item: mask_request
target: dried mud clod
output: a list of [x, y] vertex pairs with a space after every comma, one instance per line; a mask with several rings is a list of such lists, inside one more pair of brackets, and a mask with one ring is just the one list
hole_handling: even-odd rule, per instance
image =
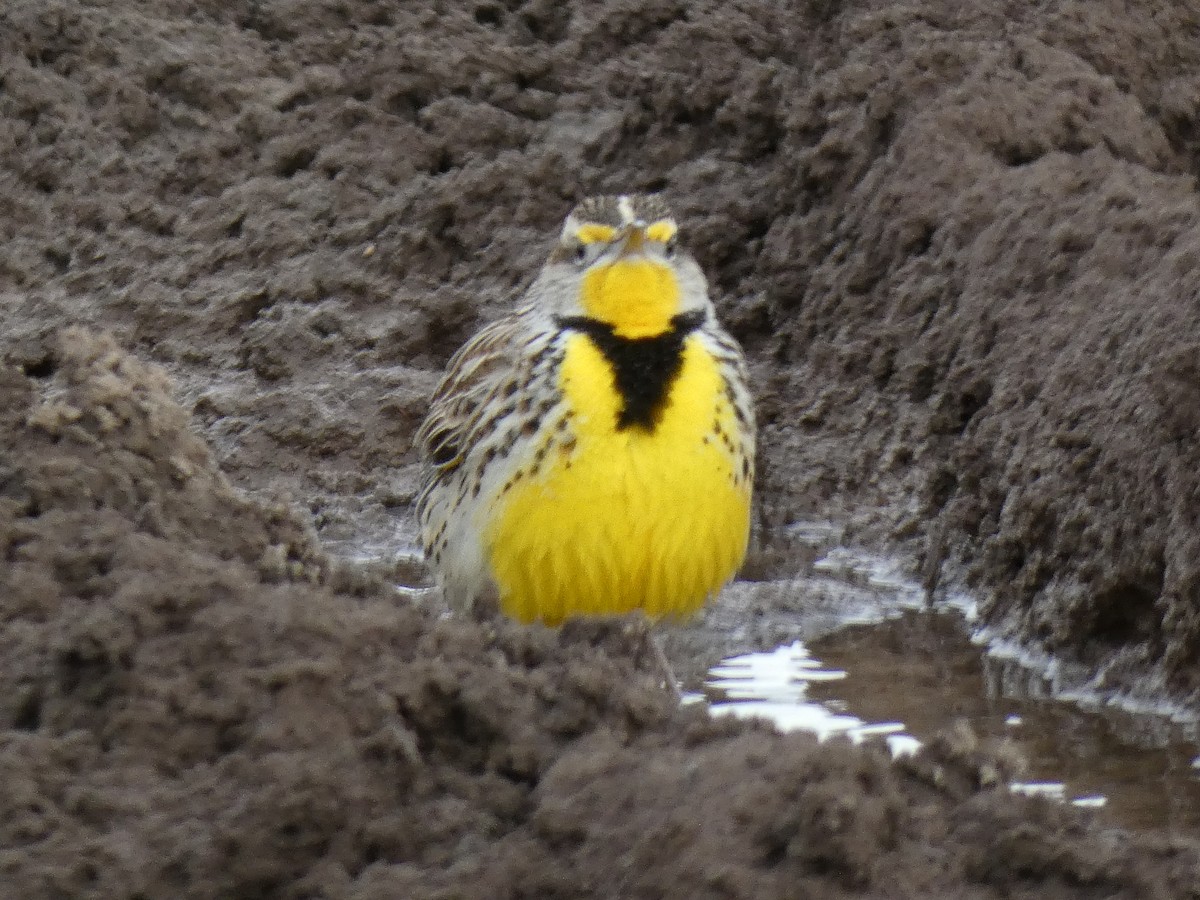
[[1028, 769], [1028, 761], [1011, 741], [1004, 739], [981, 739], [965, 721], [959, 721], [937, 734], [923, 746], [917, 756], [904, 758], [899, 765], [939, 790], [960, 798], [987, 791], [1007, 790], [1009, 784], [1021, 778]]
[[[541, 263], [560, 217], [583, 193], [666, 189], [713, 284], [722, 316], [749, 352], [760, 402], [763, 489], [772, 522], [868, 509], [854, 534], [866, 540], [942, 540], [923, 577], [933, 591], [966, 581], [982, 594], [985, 614], [1131, 688], [1148, 677], [1184, 696], [1196, 689], [1196, 475], [1192, 277], [1200, 232], [1193, 198], [1198, 163], [1196, 10], [1161, 2], [1146, 16], [1110, 5], [735, 3], [693, 8], [681, 3], [482, 3], [445, 10], [420, 3], [333, 7], [250, 2], [155, 10], [21, 0], [0, 10], [0, 115], [15, 128], [3, 158], [0, 294], [13, 342], [28, 346], [69, 320], [118, 330], [170, 366], [233, 483], [306, 502], [323, 537], [386, 542], [403, 526], [414, 481], [413, 432], [446, 357], [481, 323], [509, 307]], [[285, 575], [297, 560], [273, 555], [264, 564]], [[30, 353], [22, 361], [35, 376], [50, 359]]]
[[[385, 576], [331, 566], [311, 536], [389, 540], [404, 531], [414, 486], [411, 436], [448, 354], [478, 325], [509, 306], [541, 262], [560, 217], [583, 193], [666, 189], [712, 282], [724, 317], [751, 355], [764, 429], [763, 492], [771, 525], [883, 504], [852, 536], [942, 537], [925, 575], [933, 591], [963, 578], [990, 594], [984, 612], [1130, 683], [1154, 671], [1181, 692], [1194, 687], [1199, 644], [1194, 407], [1198, 22], [1190, 4], [630, 2], [335, 3], [12, 0], [0, 11], [0, 199], [0, 874], [19, 897], [1115, 897], [1195, 897], [1200, 862], [1187, 842], [1107, 833], [1072, 812], [995, 791], [991, 750], [946, 747], [908, 770], [874, 754], [675, 710], [617, 642], [594, 646], [503, 623], [443, 620], [392, 595]], [[306, 505], [263, 507], [230, 486]], [[154, 360], [179, 384], [177, 405]]]
[[[110, 336], [70, 327], [53, 340], [53, 350], [41, 357], [24, 421], [29, 439], [27, 446], [14, 448], [14, 458], [24, 458], [29, 468], [21, 483], [27, 518], [35, 519], [49, 513], [69, 515], [98, 510], [123, 517], [140, 533], [154, 538], [199, 541], [220, 556], [236, 556], [271, 580], [300, 579], [320, 581], [328, 564], [311, 528], [282, 505], [261, 508], [250, 505], [216, 468], [211, 451], [190, 423], [188, 415], [172, 397], [172, 382], [160, 367], [144, 363], [119, 348]], [[242, 530], [252, 522], [252, 532]]]
[[[111, 338], [72, 328], [54, 344], [53, 363], [31, 374], [12, 364], [0, 368], [5, 466], [0, 488], [0, 786], [6, 884], [24, 896], [478, 896], [795, 896], [797, 889], [830, 898], [891, 891], [898, 882], [923, 896], [958, 896], [964, 876], [1001, 896], [1013, 880], [1111, 886], [1117, 893], [1176, 883], [1199, 869], [1200, 859], [1183, 847], [1149, 874], [1132, 865], [1132, 848], [1099, 862], [1095, 832], [1062, 814], [1020, 807], [991, 786], [1008, 771], [968, 734], [931, 747], [924, 762], [897, 767], [882, 752], [776, 734], [764, 725], [711, 720], [701, 708], [679, 709], [623, 622], [559, 633], [493, 618], [444, 618], [401, 599], [381, 581], [334, 577], [293, 512], [256, 504], [233, 491], [174, 399], [163, 373], [118, 349]], [[298, 545], [308, 568], [290, 580], [262, 562], [264, 547]], [[1010, 867], [991, 858], [997, 829], [1024, 863]], [[1052, 853], [1025, 836], [1064, 829]]]

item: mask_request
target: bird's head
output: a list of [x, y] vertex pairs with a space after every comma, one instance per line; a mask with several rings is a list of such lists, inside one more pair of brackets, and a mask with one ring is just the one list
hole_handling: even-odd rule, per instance
[[566, 217], [559, 239], [535, 285], [536, 293], [552, 306], [552, 314], [563, 317], [583, 317], [605, 324], [619, 337], [634, 339], [652, 337], [670, 330], [675, 316], [702, 311], [706, 317], [712, 312], [705, 278], [697, 263], [680, 245], [677, 223], [666, 204], [656, 195], [624, 195], [587, 198]]

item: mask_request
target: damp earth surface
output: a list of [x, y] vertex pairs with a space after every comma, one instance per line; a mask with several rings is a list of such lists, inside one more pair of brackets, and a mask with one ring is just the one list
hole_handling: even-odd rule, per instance
[[[1010, 708], [1013, 676], [959, 652], [968, 630], [1078, 676], [1097, 703], [1188, 710], [1200, 708], [1200, 348], [1194, 328], [1200, 255], [1200, 12], [1177, 3], [650, 2], [173, 0], [147, 4], [11, 0], [0, 14], [0, 879], [14, 896], [123, 898], [780, 897], [1200, 897], [1200, 852], [1194, 818], [1133, 811], [1116, 789], [1046, 765], [1036, 732], [1071, 729], [1053, 706]], [[742, 580], [698, 622], [662, 631], [678, 675], [708, 701], [675, 705], [627, 622], [550, 630], [443, 615], [410, 553], [416, 465], [411, 439], [447, 357], [474, 330], [509, 307], [536, 271], [565, 212], [583, 194], [664, 190], [751, 365], [761, 423], [757, 538]], [[841, 678], [806, 687], [825, 713], [888, 729], [826, 739], [719, 712], [739, 657], [796, 646]], [[777, 589], [831, 558], [794, 523], [834, 522], [841, 547], [900, 561], [899, 580], [936, 609], [972, 597], [972, 624], [911, 608], [880, 616], [877, 589], [852, 628], [839, 595]], [[923, 719], [900, 703], [915, 660], [956, 686], [982, 681], [1002, 725], [970, 713]], [[1062, 798], [1010, 787], [1063, 782]], [[1163, 753], [1188, 756], [1164, 729]]]

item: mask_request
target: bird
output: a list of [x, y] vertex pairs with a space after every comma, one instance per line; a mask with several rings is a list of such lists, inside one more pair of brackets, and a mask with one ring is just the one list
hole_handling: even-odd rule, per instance
[[755, 417], [745, 359], [738, 342], [719, 324], [704, 273], [682, 243], [676, 219], [661, 194], [589, 196], [570, 210], [547, 260], [514, 310], [476, 332], [451, 358], [415, 438], [421, 457], [421, 481], [416, 504], [423, 549], [451, 608], [471, 609], [488, 602], [513, 619], [555, 626], [576, 618], [620, 616], [640, 610], [651, 621], [691, 616], [733, 578], [747, 553], [755, 463]]

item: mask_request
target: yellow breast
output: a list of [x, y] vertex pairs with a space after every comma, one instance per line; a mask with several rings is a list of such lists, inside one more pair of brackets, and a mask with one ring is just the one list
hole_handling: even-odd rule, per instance
[[552, 450], [536, 475], [521, 479], [493, 505], [485, 533], [485, 551], [504, 611], [517, 619], [555, 624], [570, 616], [625, 613], [640, 608], [653, 618], [691, 614], [731, 578], [744, 557], [749, 531], [750, 485], [737, 450], [737, 425], [718, 366], [695, 334], [684, 340], [681, 365], [654, 428], [616, 426], [622, 403], [609, 362], [587, 336], [575, 333], [568, 340], [559, 383], [571, 413], [569, 439]]

